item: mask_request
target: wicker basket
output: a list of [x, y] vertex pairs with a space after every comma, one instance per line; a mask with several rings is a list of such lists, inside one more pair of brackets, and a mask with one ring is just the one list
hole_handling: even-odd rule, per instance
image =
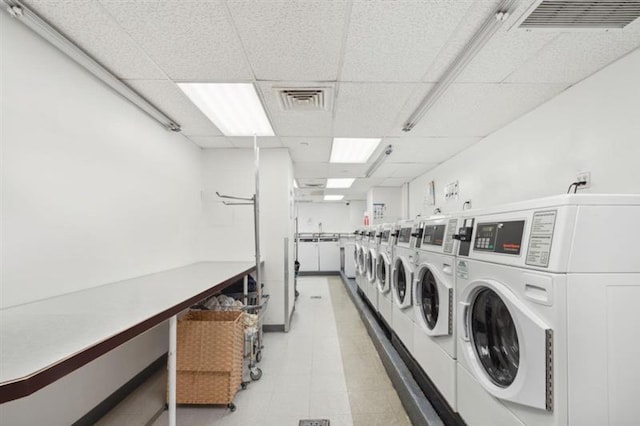
[[242, 312], [234, 311], [190, 311], [177, 323], [177, 365], [176, 402], [184, 404], [230, 404], [242, 383], [242, 367], [244, 338], [243, 333], [243, 319]]

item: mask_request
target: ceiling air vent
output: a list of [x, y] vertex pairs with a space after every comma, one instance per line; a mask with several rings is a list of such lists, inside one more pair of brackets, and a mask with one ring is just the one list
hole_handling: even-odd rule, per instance
[[279, 96], [281, 106], [283, 110], [288, 111], [310, 112], [311, 111], [329, 111], [331, 104], [331, 88], [323, 87], [317, 87], [313, 88], [276, 88]]
[[300, 190], [301, 189], [307, 189], [324, 188], [325, 186], [325, 179], [306, 179], [298, 178], [298, 182]]
[[605, 0], [595, 1], [543, 0], [535, 8], [520, 24], [520, 28], [529, 29], [550, 29], [555, 30], [562, 29], [587, 30], [591, 29], [596, 30], [621, 29], [636, 19], [640, 16], [640, 1], [623, 1]]

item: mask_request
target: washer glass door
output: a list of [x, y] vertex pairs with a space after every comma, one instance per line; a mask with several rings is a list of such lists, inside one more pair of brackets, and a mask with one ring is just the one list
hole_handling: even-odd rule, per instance
[[498, 294], [491, 289], [485, 287], [478, 291], [472, 303], [469, 319], [470, 332], [475, 352], [490, 380], [499, 387], [505, 388], [512, 384], [517, 374], [520, 360], [520, 353], [519, 340], [513, 319], [507, 307]]
[[432, 331], [435, 327], [438, 320], [440, 299], [436, 280], [430, 269], [425, 267], [421, 275], [419, 284], [420, 304], [420, 311], [426, 323], [427, 327]]
[[383, 255], [379, 255], [377, 259], [376, 266], [376, 275], [378, 280], [379, 288], [381, 291], [386, 289], [387, 283], [387, 263]]

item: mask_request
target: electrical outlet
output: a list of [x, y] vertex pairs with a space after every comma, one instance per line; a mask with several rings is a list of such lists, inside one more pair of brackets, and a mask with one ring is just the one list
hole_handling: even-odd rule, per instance
[[582, 182], [582, 181], [586, 182], [586, 184], [579, 186], [578, 189], [587, 189], [591, 187], [591, 176], [589, 171], [585, 171], [583, 172], [579, 172], [577, 175], [576, 181], [578, 182]]

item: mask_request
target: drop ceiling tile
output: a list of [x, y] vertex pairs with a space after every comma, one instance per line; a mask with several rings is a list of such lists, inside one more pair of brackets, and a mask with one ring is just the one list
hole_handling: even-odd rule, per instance
[[223, 136], [189, 136], [188, 138], [193, 142], [199, 146], [203, 148], [233, 148], [232, 144], [227, 137]]
[[257, 86], [261, 94], [265, 108], [277, 135], [282, 136], [290, 136], [295, 137], [302, 136], [317, 137], [322, 136], [326, 137], [332, 135], [333, 124], [332, 111], [311, 111], [307, 112], [291, 111], [284, 111], [281, 106], [278, 94], [276, 88], [293, 87], [328, 87], [335, 93], [335, 83], [303, 82], [286, 82], [282, 81], [274, 82], [258, 82]]
[[540, 50], [558, 36], [557, 32], [527, 31], [516, 29], [508, 30], [504, 27], [497, 33], [493, 37], [468, 65], [457, 78], [455, 82], [501, 82], [515, 70], [522, 66], [527, 60], [537, 55]]
[[434, 0], [430, 1], [377, 1], [357, 1], [353, 4], [341, 76], [341, 80], [350, 81], [421, 81], [421, 79], [473, 2], [465, 1]]
[[327, 177], [336, 178], [343, 178], [364, 177], [369, 166], [368, 164], [333, 164], [329, 163], [328, 172]]
[[125, 82], [178, 123], [181, 125], [183, 133], [188, 136], [196, 135], [203, 136], [223, 136], [217, 128], [183, 93], [173, 81], [165, 80], [129, 80]]
[[307, 163], [295, 162], [294, 165], [294, 176], [297, 178], [325, 178], [329, 175], [328, 171], [329, 167], [329, 163]]
[[334, 135], [340, 137], [382, 137], [387, 135], [393, 128], [398, 119], [398, 115], [403, 109], [408, 98], [413, 97], [415, 92], [425, 93], [430, 85], [422, 83], [340, 83], [335, 106]]
[[242, 45], [231, 20], [224, 1], [192, 1], [170, 0], [157, 1], [121, 0], [99, 0], [115, 19], [163, 70], [171, 79], [185, 81], [210, 81], [214, 80], [243, 81], [251, 80], [253, 76], [244, 54]]
[[[258, 147], [263, 148], [282, 148], [282, 144], [280, 140], [277, 136], [270, 136], [266, 137], [257, 137]], [[249, 148], [253, 149], [254, 145], [253, 137], [228, 137], [228, 138], [232, 145], [236, 148]]]
[[499, 0], [480, 0], [471, 2], [473, 3], [467, 10], [462, 19], [455, 29], [447, 42], [443, 46], [438, 55], [432, 63], [430, 68], [426, 71], [422, 81], [431, 82], [435, 82], [439, 80], [443, 73], [459, 54], [472, 38], [476, 31], [481, 27], [483, 23], [494, 11], [500, 2]]
[[369, 178], [359, 178], [355, 181], [350, 190], [357, 192], [364, 192], [368, 191], [371, 187], [378, 186], [386, 179], [383, 177], [379, 177], [373, 176]]
[[228, 0], [228, 6], [256, 77], [260, 80], [336, 80], [338, 72], [343, 35], [350, 2], [344, 1], [300, 1], [284, 0], [276, 1]]
[[506, 78], [506, 82], [541, 82], [574, 84], [587, 77], [631, 51], [640, 47], [640, 19], [637, 19], [621, 31], [597, 32], [577, 32], [563, 33], [547, 45], [535, 56]]
[[[467, 137], [483, 137], [500, 128], [558, 94], [568, 86], [567, 84], [496, 84], [462, 83], [451, 85], [447, 91], [418, 123], [410, 133], [411, 137], [428, 136]], [[398, 122], [394, 136], [407, 136], [401, 130], [402, 122]]]
[[284, 146], [289, 148], [289, 150], [291, 157], [294, 162], [315, 162], [313, 161], [325, 162], [329, 161], [332, 143], [332, 138], [294, 137], [282, 137], [281, 140]]
[[400, 167], [401, 165], [387, 162], [384, 162], [376, 169], [372, 176], [376, 178], [388, 178], [393, 176]]
[[166, 77], [160, 69], [133, 40], [112, 18], [100, 4], [95, 2], [62, 0], [29, 0], [24, 2], [46, 21], [56, 28], [91, 56], [117, 76], [124, 79], [161, 79]]
[[386, 161], [390, 163], [407, 163], [411, 162], [422, 163], [440, 163], [448, 159], [482, 139], [469, 137], [463, 138], [431, 137], [415, 138], [417, 137], [406, 137], [404, 138], [384, 138], [383, 145], [391, 144], [393, 147], [393, 152]]

